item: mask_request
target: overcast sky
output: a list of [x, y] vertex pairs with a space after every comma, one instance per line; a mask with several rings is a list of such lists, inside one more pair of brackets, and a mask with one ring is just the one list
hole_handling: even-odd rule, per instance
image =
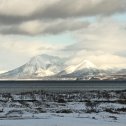
[[104, 65], [119, 66], [126, 67], [126, 0], [0, 0], [0, 71], [13, 69], [23, 64], [28, 61], [31, 57], [36, 55], [45, 53], [51, 55], [56, 55], [62, 57], [70, 56], [71, 58], [70, 63], [76, 63], [84, 59], [89, 60], [97, 65]]

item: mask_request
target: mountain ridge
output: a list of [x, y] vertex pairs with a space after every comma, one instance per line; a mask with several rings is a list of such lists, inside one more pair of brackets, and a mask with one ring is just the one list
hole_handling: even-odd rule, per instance
[[64, 67], [63, 68], [64, 63], [64, 60], [60, 58], [55, 56], [50, 56], [45, 54], [43, 55], [39, 55], [34, 57], [29, 60], [30, 61], [21, 66], [13, 70], [11, 70], [7, 72], [0, 75], [0, 78], [25, 78], [29, 77], [42, 76], [48, 76], [53, 75], [57, 73], [63, 69]]
[[68, 78], [66, 79], [75, 78], [87, 78], [95, 77], [108, 76], [114, 74], [119, 74], [123, 73], [124, 76], [126, 73], [126, 69], [120, 69], [116, 71], [115, 68], [109, 67], [111, 66], [106, 66], [102, 68], [97, 66], [91, 62], [85, 59], [78, 63], [79, 64], [74, 64], [66, 65], [66, 61], [69, 60], [65, 58], [61, 58], [57, 56], [52, 56], [45, 54], [41, 54], [43, 55], [38, 55], [31, 58], [28, 62], [21, 66], [13, 70], [0, 74], [0, 79], [36, 79], [34, 78], [41, 79], [57, 79]]

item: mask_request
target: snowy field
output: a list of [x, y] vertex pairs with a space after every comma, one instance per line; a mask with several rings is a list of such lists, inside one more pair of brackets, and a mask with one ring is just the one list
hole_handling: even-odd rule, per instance
[[102, 126], [126, 126], [126, 90], [106, 91], [107, 90], [101, 91], [91, 90], [93, 91], [64, 91], [60, 92], [60, 91], [56, 92], [46, 91], [33, 91], [18, 93], [0, 93], [0, 126]]
[[[34, 119], [14, 120], [15, 119], [9, 120], [0, 120], [0, 126], [126, 126], [126, 115], [118, 115], [118, 120], [115, 120], [108, 117], [109, 116], [111, 115], [107, 115], [104, 113], [105, 114], [101, 114], [101, 118], [100, 115], [93, 114], [89, 115], [79, 115], [79, 116], [72, 114], [74, 115], [68, 115], [70, 114], [66, 115], [62, 114], [56, 115], [49, 115], [41, 116], [41, 119]], [[102, 117], [103, 115], [104, 117], [104, 118]], [[95, 116], [95, 120], [94, 118]]]

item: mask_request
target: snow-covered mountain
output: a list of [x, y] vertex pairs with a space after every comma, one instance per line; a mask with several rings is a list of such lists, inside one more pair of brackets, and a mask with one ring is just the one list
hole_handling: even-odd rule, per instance
[[0, 70], [0, 74], [5, 73], [7, 71], [3, 70]]
[[126, 75], [126, 69], [117, 69], [110, 66], [103, 65], [98, 67], [91, 62], [85, 59], [80, 62], [76, 64], [72, 64], [66, 65], [67, 64], [66, 62], [70, 59], [60, 58], [56, 56], [52, 56], [44, 54], [41, 55], [39, 55], [32, 58], [25, 64], [13, 70], [9, 71], [5, 73], [0, 74], [0, 79], [61, 79], [68, 78], [66, 79], [73, 78], [81, 78], [92, 77], [96, 77], [111, 76], [112, 74], [112, 78], [114, 78], [113, 75]]
[[69, 74], [77, 72], [82, 70], [86, 70], [87, 69], [88, 70], [93, 69], [97, 69], [97, 68], [94, 64], [87, 60], [85, 60], [81, 61], [79, 64], [73, 65], [71, 65], [66, 68], [61, 72], [60, 71], [60, 75]]
[[74, 65], [71, 65], [69, 66], [59, 73], [60, 76], [64, 76], [75, 77], [84, 77], [86, 74], [86, 76], [89, 75], [95, 75], [99, 73], [99, 71], [96, 65], [95, 65], [91, 62], [87, 60], [83, 60], [79, 63]]
[[65, 59], [61, 59], [61, 58], [55, 56], [51, 56], [44, 54], [43, 55], [39, 55], [34, 57], [30, 59], [30, 61], [25, 64], [24, 65], [20, 67], [5, 73], [0, 75], [0, 78], [21, 78], [19, 79], [24, 78], [31, 78], [38, 77], [51, 76], [56, 74], [63, 70], [65, 68], [64, 61], [65, 63]]

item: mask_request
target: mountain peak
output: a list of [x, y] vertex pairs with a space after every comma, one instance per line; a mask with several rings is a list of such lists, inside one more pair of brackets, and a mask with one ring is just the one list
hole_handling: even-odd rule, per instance
[[66, 78], [73, 77], [71, 78], [81, 77], [83, 78], [87, 76], [97, 76], [102, 74], [103, 75], [119, 74], [121, 73], [124, 74], [126, 73], [126, 69], [122, 70], [115, 68], [117, 69], [114, 69], [109, 66], [104, 65], [100, 67], [98, 67], [88, 60], [85, 60], [85, 59], [80, 62], [76, 64], [66, 65], [67, 58], [62, 58], [55, 56], [51, 56], [46, 54], [42, 54], [42, 55], [35, 56], [29, 60], [30, 61], [20, 67], [17, 68], [13, 70], [0, 74], [0, 78], [3, 79], [24, 79], [45, 78], [47, 77], [48, 78], [51, 76], [55, 78], [55, 77], [57, 78], [68, 77]]
[[88, 60], [82, 60], [77, 66], [77, 67], [79, 70], [82, 69], [87, 68], [88, 69], [93, 68], [97, 68], [93, 63]]
[[[63, 72], [64, 73], [70, 74], [74, 72], [79, 71], [84, 69], [94, 69], [94, 68], [96, 69], [97, 67], [93, 63], [87, 60], [82, 60], [80, 63], [73, 65], [68, 66], [67, 68], [64, 70], [65, 72]], [[61, 72], [62, 73], [62, 72]]]
[[20, 78], [35, 77], [41, 77], [54, 75], [58, 73], [64, 69], [64, 60], [60, 58], [55, 56], [51, 56], [44, 54], [40, 55], [34, 57], [29, 60], [29, 62], [28, 62], [22, 66], [13, 70], [9, 71], [4, 74], [2, 74], [2, 77], [11, 78]]

